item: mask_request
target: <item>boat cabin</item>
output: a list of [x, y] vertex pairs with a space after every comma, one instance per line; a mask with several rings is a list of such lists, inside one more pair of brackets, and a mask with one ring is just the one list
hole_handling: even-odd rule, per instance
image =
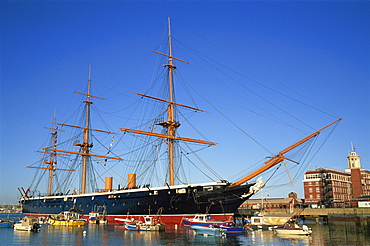
[[192, 220], [192, 221], [197, 222], [207, 222], [207, 221], [211, 220], [211, 216], [210, 215], [202, 214], [196, 214]]
[[31, 226], [35, 224], [38, 224], [38, 219], [34, 217], [25, 217], [17, 223], [21, 224], [23, 226]]

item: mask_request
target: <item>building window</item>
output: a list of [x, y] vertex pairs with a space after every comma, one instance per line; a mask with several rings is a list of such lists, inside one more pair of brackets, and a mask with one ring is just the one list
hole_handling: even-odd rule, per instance
[[320, 188], [318, 186], [316, 189], [316, 192], [319, 192], [320, 190]]
[[312, 188], [309, 188], [309, 193], [312, 193]]
[[317, 194], [317, 199], [320, 199], [320, 194]]
[[309, 186], [312, 186], [312, 182], [309, 182]]
[[308, 196], [310, 197], [311, 200], [313, 197], [313, 195]]

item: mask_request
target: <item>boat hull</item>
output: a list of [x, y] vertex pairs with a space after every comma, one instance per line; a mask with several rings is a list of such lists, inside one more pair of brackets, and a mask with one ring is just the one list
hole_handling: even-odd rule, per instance
[[124, 226], [126, 230], [133, 231], [139, 231], [139, 229], [139, 228], [141, 228], [136, 225], [126, 224], [125, 222]]
[[51, 218], [49, 218], [49, 223], [50, 225], [59, 226], [84, 226], [85, 224], [85, 220], [59, 220]]
[[287, 229], [279, 228], [274, 230], [276, 234], [283, 235], [309, 235], [313, 232], [309, 230], [297, 229]]
[[38, 231], [36, 230], [31, 226], [28, 226], [14, 225], [14, 230], [23, 231]]
[[249, 198], [252, 194], [248, 194], [250, 187], [254, 184], [247, 184], [235, 187], [229, 187], [223, 183], [216, 183], [216, 185], [177, 186], [127, 190], [76, 195], [68, 195], [21, 198], [22, 212], [27, 215], [42, 216], [55, 215], [68, 210], [73, 209], [82, 213], [86, 219], [95, 206], [104, 206], [108, 222], [115, 222], [114, 218], [125, 218], [130, 217], [136, 219], [145, 215], [152, 214], [158, 214], [163, 223], [181, 223], [183, 218], [191, 218], [198, 213], [206, 213], [211, 214], [214, 219], [221, 220], [230, 220], [234, 213], [243, 202]]
[[191, 227], [196, 233], [197, 234], [205, 235], [222, 236], [226, 235], [226, 229], [212, 227], [196, 226], [191, 226]]
[[293, 214], [275, 214], [271, 215], [266, 215], [252, 216], [251, 219], [249, 226], [254, 230], [262, 229], [263, 230], [272, 230], [278, 228], [282, 228], [285, 224], [285, 223], [291, 219], [292, 215]]
[[13, 227], [13, 223], [11, 222], [3, 222], [5, 223], [0, 223], [0, 228]]
[[192, 221], [188, 219], [183, 219], [183, 222], [184, 226], [204, 226], [208, 227], [209, 226], [223, 225], [227, 226], [226, 225], [231, 222], [229, 221], [212, 221], [202, 222]]
[[32, 231], [36, 232], [40, 231], [41, 226], [38, 223], [38, 222], [37, 218], [33, 217], [26, 217], [28, 216], [24, 217], [19, 221], [15, 224], [14, 225], [14, 230], [27, 231]]
[[241, 227], [227, 226], [216, 226], [214, 227], [224, 229], [226, 230], [226, 234], [235, 234], [246, 233], [247, 231], [245, 227]]
[[164, 230], [164, 226], [163, 224], [155, 225], [147, 225], [139, 224], [141, 225], [131, 224], [125, 223], [124, 226], [126, 230], [133, 231], [162, 231]]

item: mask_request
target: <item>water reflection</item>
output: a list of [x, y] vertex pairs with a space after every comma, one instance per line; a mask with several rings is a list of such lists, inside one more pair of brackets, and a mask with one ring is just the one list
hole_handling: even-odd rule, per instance
[[247, 234], [241, 234], [224, 237], [216, 236], [209, 236], [197, 235], [191, 228], [177, 228], [174, 226], [167, 225], [165, 232], [151, 231], [126, 231], [123, 226], [107, 225], [87, 225], [82, 227], [49, 226], [43, 225], [40, 233], [19, 231], [15, 231], [11, 228], [5, 228], [0, 231], [1, 245], [101, 245], [105, 246], [116, 245], [220, 245], [292, 245], [296, 246], [301, 245], [323, 246], [336, 245], [369, 245], [370, 237], [370, 229], [368, 225], [340, 222], [342, 223], [330, 223], [329, 225], [317, 224], [309, 224], [313, 231], [312, 236], [284, 235], [276, 235], [271, 231], [254, 231]]

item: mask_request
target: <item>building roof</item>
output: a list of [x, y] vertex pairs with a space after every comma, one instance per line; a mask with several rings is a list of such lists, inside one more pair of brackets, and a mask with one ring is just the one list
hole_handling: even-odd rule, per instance
[[296, 200], [297, 202], [302, 203], [302, 199], [296, 198], [266, 198], [264, 199], [250, 199], [246, 200], [243, 204], [248, 204], [265, 203], [275, 203], [282, 204], [287, 203], [287, 204], [291, 202], [292, 200]]
[[314, 170], [307, 170], [305, 174], [315, 173], [326, 172], [332, 172], [344, 175], [351, 175], [349, 174], [348, 173], [344, 171], [331, 168], [318, 168]]

